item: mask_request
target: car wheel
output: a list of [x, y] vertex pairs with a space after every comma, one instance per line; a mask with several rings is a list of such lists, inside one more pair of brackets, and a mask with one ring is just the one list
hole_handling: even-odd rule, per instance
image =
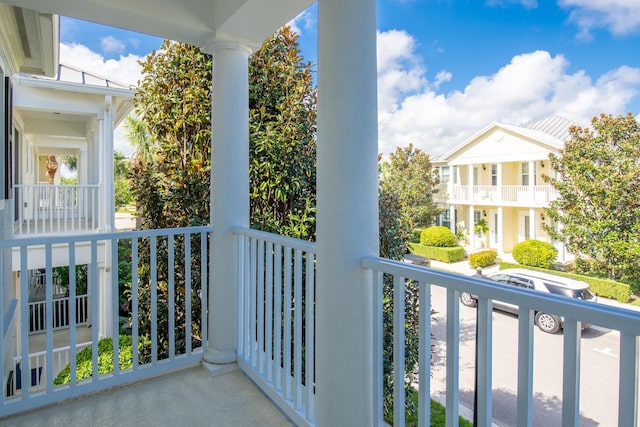
[[554, 334], [558, 332], [561, 327], [560, 320], [557, 316], [541, 312], [538, 312], [535, 317], [535, 324], [543, 331], [547, 333]]
[[460, 300], [462, 304], [468, 307], [476, 307], [477, 303], [477, 301], [468, 293], [464, 293], [464, 292], [460, 294]]

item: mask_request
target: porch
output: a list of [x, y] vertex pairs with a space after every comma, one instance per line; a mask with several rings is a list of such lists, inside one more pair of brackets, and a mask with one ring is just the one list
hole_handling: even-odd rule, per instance
[[[150, 355], [145, 360], [143, 352], [133, 352], [131, 364], [98, 374], [98, 329], [106, 330], [109, 323], [116, 329], [117, 277], [112, 280], [110, 295], [98, 291], [97, 278], [91, 281], [92, 294], [102, 296], [92, 299], [91, 355], [93, 376], [82, 381], [75, 369], [67, 385], [55, 385], [53, 375], [43, 374], [43, 383], [11, 396], [3, 392], [1, 411], [5, 422], [17, 424], [45, 419], [68, 423], [68, 413], [110, 424], [119, 420], [158, 420], [158, 425], [192, 424], [251, 425], [258, 419], [260, 425], [314, 425], [316, 421], [320, 357], [316, 344], [319, 332], [316, 311], [315, 244], [243, 228], [235, 228], [233, 246], [236, 302], [234, 319], [237, 323], [235, 363], [213, 364], [220, 376], [213, 378], [199, 366], [205, 357], [212, 317], [207, 315], [211, 280], [205, 263], [210, 227], [194, 227], [182, 229], [141, 231], [65, 237], [0, 241], [0, 247], [25, 247], [37, 243], [51, 250], [52, 243], [88, 241], [96, 256], [98, 241], [108, 240], [114, 252], [119, 239], [127, 241], [132, 249], [132, 283], [144, 283], [135, 275], [149, 265], [150, 294], [133, 289], [132, 316], [131, 340], [136, 343], [151, 339]], [[470, 314], [459, 307], [459, 292], [469, 292], [480, 296], [477, 314], [478, 382], [478, 425], [491, 425], [494, 369], [503, 355], [493, 357], [493, 342], [504, 338], [503, 332], [496, 332], [491, 313], [492, 300], [513, 301], [521, 307], [512, 341], [516, 343], [517, 388], [513, 396], [518, 425], [526, 426], [535, 423], [533, 401], [538, 394], [534, 379], [534, 355], [539, 344], [534, 338], [533, 314], [537, 309], [565, 317], [561, 361], [561, 389], [557, 399], [562, 425], [581, 425], [581, 372], [597, 368], [583, 365], [581, 322], [602, 326], [619, 333], [619, 362], [617, 372], [609, 373], [618, 393], [618, 407], [610, 408], [619, 426], [637, 425], [640, 313], [618, 308], [508, 287], [466, 276], [373, 257], [361, 259], [362, 268], [369, 272], [373, 294], [370, 353], [374, 360], [369, 376], [374, 383], [371, 399], [373, 426], [382, 424], [383, 351], [392, 350], [396, 385], [404, 382], [405, 292], [418, 292], [418, 307], [430, 307], [446, 315], [438, 341], [431, 340], [434, 325], [428, 310], [420, 310], [419, 334], [420, 362], [416, 374], [420, 411], [420, 425], [429, 425], [428, 403], [436, 389], [431, 376], [433, 369], [443, 369], [435, 378], [443, 378], [448, 427], [456, 425], [461, 397], [470, 391], [460, 380], [470, 367], [461, 356], [462, 343], [468, 348], [470, 330], [460, 322]], [[28, 304], [16, 300], [11, 311], [0, 313], [5, 333], [0, 349], [4, 355], [13, 351], [11, 335], [23, 337], [15, 351], [25, 359], [35, 350], [27, 338], [27, 328], [20, 328]], [[385, 281], [393, 285], [393, 348], [383, 348], [383, 285]], [[54, 341], [53, 319], [49, 317], [44, 337], [44, 367], [53, 367], [58, 343]], [[79, 350], [73, 350], [82, 340], [71, 315], [72, 330], [68, 337], [70, 366], [79, 364]], [[394, 425], [404, 425], [404, 391], [396, 386]], [[8, 359], [2, 360], [2, 379], [12, 379]], [[114, 340], [111, 347], [116, 359], [126, 347]], [[185, 317], [170, 315], [161, 321], [165, 303], [169, 313], [183, 312]], [[437, 366], [432, 365], [432, 344], [438, 345]], [[149, 335], [141, 330], [148, 314], [151, 323]], [[21, 371], [21, 384], [29, 384], [28, 369]], [[219, 397], [228, 408], [214, 406]], [[141, 262], [147, 247], [151, 257]], [[100, 391], [101, 395], [76, 400]], [[96, 257], [88, 268], [96, 269]], [[75, 245], [70, 243], [67, 250], [73, 252]], [[62, 405], [45, 407], [59, 401]]]

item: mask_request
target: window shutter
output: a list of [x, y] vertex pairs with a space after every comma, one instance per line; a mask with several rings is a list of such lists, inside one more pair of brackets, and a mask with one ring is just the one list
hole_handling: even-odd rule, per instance
[[13, 178], [13, 134], [12, 111], [12, 102], [13, 90], [12, 83], [9, 77], [5, 77], [4, 98], [4, 124], [5, 136], [4, 134], [5, 148], [4, 158], [5, 162], [5, 173], [4, 180], [5, 184], [4, 193], [6, 199], [12, 198]]

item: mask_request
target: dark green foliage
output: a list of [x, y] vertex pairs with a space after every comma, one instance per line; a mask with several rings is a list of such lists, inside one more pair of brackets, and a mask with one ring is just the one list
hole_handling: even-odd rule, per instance
[[435, 217], [440, 214], [441, 210], [433, 200], [433, 195], [438, 192], [437, 185], [439, 181], [436, 171], [432, 166], [428, 154], [416, 149], [411, 144], [405, 148], [398, 147], [395, 152], [390, 154], [389, 162], [380, 163], [380, 186], [391, 192], [396, 193], [399, 198], [403, 220], [412, 228], [418, 226], [427, 226], [432, 224]]
[[[584, 128], [577, 127], [570, 128], [570, 138], [559, 155], [550, 155], [551, 167], [557, 171], [557, 177], [547, 177], [546, 181], [557, 189], [559, 196], [546, 211], [552, 222], [545, 227], [551, 237], [564, 242], [570, 251], [589, 261], [582, 266], [590, 268], [594, 275], [603, 275], [614, 280], [625, 278], [640, 278], [640, 205], [638, 196], [640, 188], [640, 124], [630, 113], [625, 116], [615, 117], [603, 114], [592, 119], [592, 127]], [[561, 223], [562, 227], [554, 228], [553, 223]]]
[[410, 243], [409, 247], [412, 253], [430, 259], [448, 263], [461, 261], [465, 259], [465, 252], [463, 246], [445, 247], [426, 246], [416, 243]]
[[[446, 424], [446, 408], [438, 402], [431, 400], [430, 402], [431, 420], [430, 427], [444, 427]], [[418, 415], [416, 411], [411, 413], [407, 412], [405, 415], [405, 423], [409, 426], [414, 426], [418, 425]], [[407, 398], [412, 401], [412, 405], [417, 408], [419, 395], [418, 390], [412, 389]], [[473, 424], [469, 421], [459, 416], [459, 427], [472, 427]], [[392, 411], [387, 421], [392, 421], [393, 413]]]
[[607, 298], [612, 298], [622, 303], [626, 303], [630, 300], [632, 293], [632, 289], [629, 284], [617, 282], [609, 279], [593, 277], [578, 274], [527, 266], [503, 261], [500, 264], [500, 269], [513, 268], [525, 268], [538, 271], [548, 272], [556, 275], [570, 278], [586, 282], [594, 293], [599, 296]]
[[130, 174], [129, 162], [122, 153], [115, 151], [114, 154], [114, 180], [115, 202], [115, 209], [117, 210], [120, 208], [133, 203], [134, 198], [131, 189], [131, 184], [128, 178], [129, 172]]
[[557, 260], [558, 251], [552, 244], [538, 240], [533, 239], [531, 240], [526, 240], [515, 245], [512, 251], [512, 257], [520, 264], [535, 267], [547, 268]]
[[[98, 374], [101, 376], [113, 372], [113, 342], [112, 338], [103, 338], [98, 341]], [[93, 368], [92, 357], [92, 346], [88, 346], [76, 354], [76, 380], [79, 382], [85, 379], [92, 377]], [[119, 348], [118, 361], [119, 359], [119, 369], [124, 370], [132, 368], [132, 337], [128, 336], [120, 335], [118, 340]], [[54, 380], [55, 385], [69, 384], [71, 378], [70, 371], [70, 365], [65, 366]], [[148, 349], [150, 341], [139, 341], [140, 360], [140, 364], [144, 364], [150, 362], [150, 357], [144, 356], [150, 353]]]
[[[401, 207], [397, 196], [381, 188], [379, 194], [379, 221], [380, 243], [380, 257], [396, 260], [402, 260], [406, 251], [409, 234], [409, 229], [401, 217]], [[393, 279], [385, 274], [383, 289], [383, 394], [384, 417], [388, 417], [393, 408], [393, 388], [394, 384], [393, 365]], [[405, 370], [407, 374], [405, 381], [405, 390], [407, 394], [411, 393], [414, 380], [414, 374], [418, 366], [419, 322], [418, 303], [419, 299], [418, 284], [409, 280], [405, 284]], [[417, 408], [411, 400], [406, 398], [406, 411], [411, 414], [416, 412]]]
[[250, 206], [252, 227], [266, 231], [308, 240], [315, 240], [316, 168], [316, 91], [313, 85], [312, 64], [303, 62], [297, 40], [298, 36], [288, 26], [282, 28], [264, 42], [261, 48], [251, 56], [249, 68], [250, 147]]
[[425, 246], [442, 247], [455, 247], [457, 243], [456, 235], [448, 228], [443, 226], [432, 226], [423, 230], [420, 236], [420, 244]]
[[497, 259], [497, 252], [494, 250], [483, 250], [469, 255], [468, 259], [471, 268], [484, 267], [490, 266], [495, 264]]
[[417, 227], [412, 230], [410, 238], [410, 242], [415, 243], [420, 243], [420, 240], [421, 234], [424, 229], [424, 227]]

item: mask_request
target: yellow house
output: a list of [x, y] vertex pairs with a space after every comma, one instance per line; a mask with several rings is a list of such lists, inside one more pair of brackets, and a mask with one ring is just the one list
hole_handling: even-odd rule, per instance
[[554, 189], [543, 180], [546, 175], [554, 176], [555, 171], [550, 168], [549, 153], [559, 153], [569, 135], [569, 128], [576, 123], [558, 116], [551, 116], [519, 126], [496, 122], [490, 124], [436, 160], [433, 164], [440, 169], [441, 185], [435, 199], [445, 206], [444, 213], [436, 220], [440, 224], [448, 227], [463, 239], [465, 247], [471, 252], [484, 248], [495, 248], [499, 254], [509, 253], [518, 242], [529, 239], [537, 239], [552, 243], [559, 249], [558, 260], [564, 262], [571, 260], [571, 255], [566, 253], [561, 242], [553, 242], [543, 228], [543, 224], [550, 224], [543, 211], [556, 196]]

